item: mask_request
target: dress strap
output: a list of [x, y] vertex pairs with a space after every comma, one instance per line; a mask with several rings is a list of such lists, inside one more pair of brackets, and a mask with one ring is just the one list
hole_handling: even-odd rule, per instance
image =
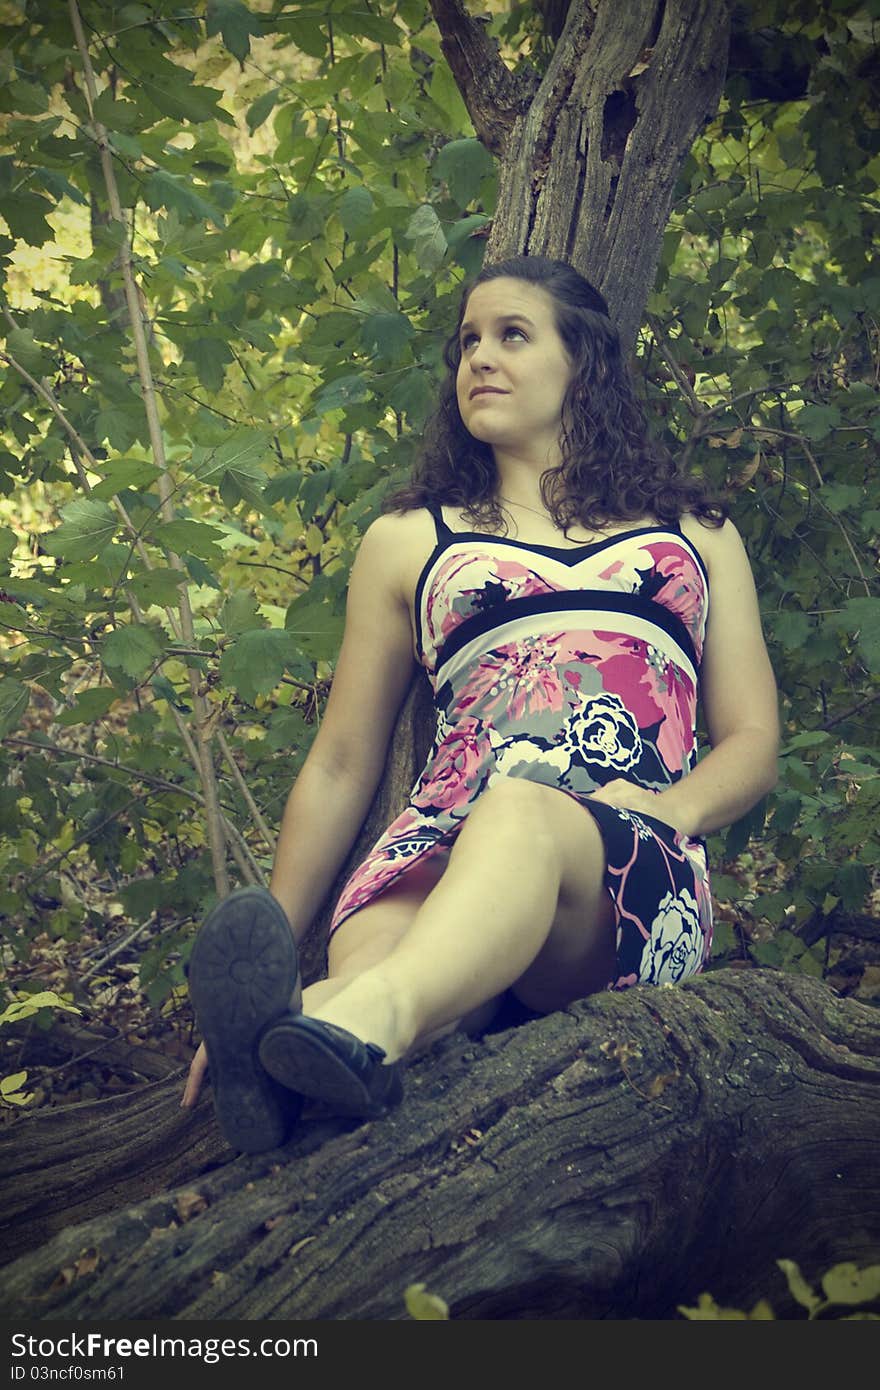
[[442, 514], [442, 507], [438, 504], [428, 504], [427, 508], [434, 521], [438, 543], [442, 543], [453, 533], [445, 521]]

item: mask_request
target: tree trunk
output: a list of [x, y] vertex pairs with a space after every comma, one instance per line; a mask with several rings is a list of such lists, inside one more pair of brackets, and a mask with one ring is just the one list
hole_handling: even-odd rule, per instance
[[[415, 1281], [447, 1300], [453, 1318], [670, 1318], [706, 1290], [722, 1303], [746, 1309], [766, 1295], [780, 1318], [801, 1316], [774, 1261], [793, 1258], [812, 1281], [837, 1262], [880, 1263], [880, 1016], [805, 976], [729, 967], [675, 988], [641, 989], [592, 997], [563, 1012], [476, 1040], [451, 1036], [408, 1068], [405, 1103], [385, 1119], [368, 1123], [312, 1119], [280, 1152], [216, 1164], [222, 1155], [206, 1103], [191, 1117], [176, 1109], [178, 1086], [161, 1083], [135, 1096], [88, 1107], [92, 1124], [79, 1128], [76, 1111], [28, 1119], [1, 1142], [2, 1167], [24, 1156], [15, 1131], [27, 1140], [28, 1159], [13, 1179], [16, 1195], [31, 1183], [30, 1212], [17, 1214], [29, 1243], [40, 1237], [39, 1205], [45, 1232], [91, 1209], [96, 1215], [4, 1268], [0, 1280], [5, 1316], [77, 1319], [395, 1319], [405, 1317], [403, 1289]], [[71, 1128], [87, 1151], [91, 1191], [70, 1172]], [[8, 1196], [3, 1203], [7, 1251], [15, 1237]]]
[[470, 18], [460, 0], [431, 0], [446, 56], [481, 141], [500, 159], [498, 203], [486, 252], [487, 262], [526, 252], [568, 260], [604, 293], [626, 352], [632, 347], [656, 275], [662, 240], [682, 164], [704, 122], [716, 112], [725, 77], [730, 38], [730, 9], [726, 0], [574, 0], [545, 76], [510, 73], [482, 25]]

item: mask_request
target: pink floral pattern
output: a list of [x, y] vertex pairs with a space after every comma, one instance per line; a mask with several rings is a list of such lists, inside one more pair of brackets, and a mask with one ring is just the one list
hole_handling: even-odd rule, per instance
[[557, 787], [587, 807], [599, 824], [606, 852], [606, 884], [616, 910], [619, 967], [608, 988], [679, 981], [703, 967], [710, 948], [712, 916], [705, 847], [653, 817], [603, 805], [590, 796], [609, 779], [622, 776], [658, 793], [686, 774], [694, 764], [697, 681], [709, 599], [704, 567], [692, 545], [679, 532], [658, 527], [640, 528], [605, 542], [564, 551], [467, 533], [451, 533], [438, 517], [438, 546], [424, 568], [417, 590], [417, 624], [423, 663], [434, 688], [438, 714], [434, 744], [405, 811], [395, 819], [348, 882], [335, 908], [331, 931], [419, 862], [450, 846], [479, 795], [501, 776], [520, 776]]

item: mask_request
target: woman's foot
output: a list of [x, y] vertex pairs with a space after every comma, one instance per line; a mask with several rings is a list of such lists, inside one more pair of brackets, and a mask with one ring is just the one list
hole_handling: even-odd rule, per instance
[[415, 1036], [406, 1023], [407, 1010], [396, 999], [379, 966], [363, 972], [313, 1012], [282, 1020], [264, 1031], [259, 1050], [260, 1059], [269, 1074], [289, 1088], [322, 1101], [338, 1113], [370, 1118], [402, 1100], [402, 1060]]
[[232, 1147], [243, 1152], [258, 1152], [279, 1146], [288, 1136], [301, 1110], [301, 1098], [274, 1081], [260, 1063], [258, 1052], [259, 1037], [267, 1027], [285, 1015], [295, 1016], [290, 1002], [298, 992], [299, 977], [296, 948], [287, 917], [277, 900], [265, 889], [251, 886], [233, 891], [210, 911], [198, 934], [190, 958], [188, 972], [191, 999], [207, 1052], [216, 1113], [221, 1132]]
[[373, 1119], [403, 1099], [402, 1063], [385, 1064], [385, 1053], [378, 1046], [363, 1042], [353, 1034], [317, 1018], [299, 1014], [283, 1018], [264, 1031], [259, 1048], [260, 1059], [267, 1072], [286, 1087], [324, 1103], [337, 1114]]

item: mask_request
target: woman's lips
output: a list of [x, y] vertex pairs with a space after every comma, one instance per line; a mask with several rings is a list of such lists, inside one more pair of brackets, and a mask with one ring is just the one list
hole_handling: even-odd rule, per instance
[[479, 388], [475, 388], [470, 394], [470, 399], [474, 399], [477, 395], [500, 394], [507, 394], [507, 392], [498, 388], [483, 387]]

